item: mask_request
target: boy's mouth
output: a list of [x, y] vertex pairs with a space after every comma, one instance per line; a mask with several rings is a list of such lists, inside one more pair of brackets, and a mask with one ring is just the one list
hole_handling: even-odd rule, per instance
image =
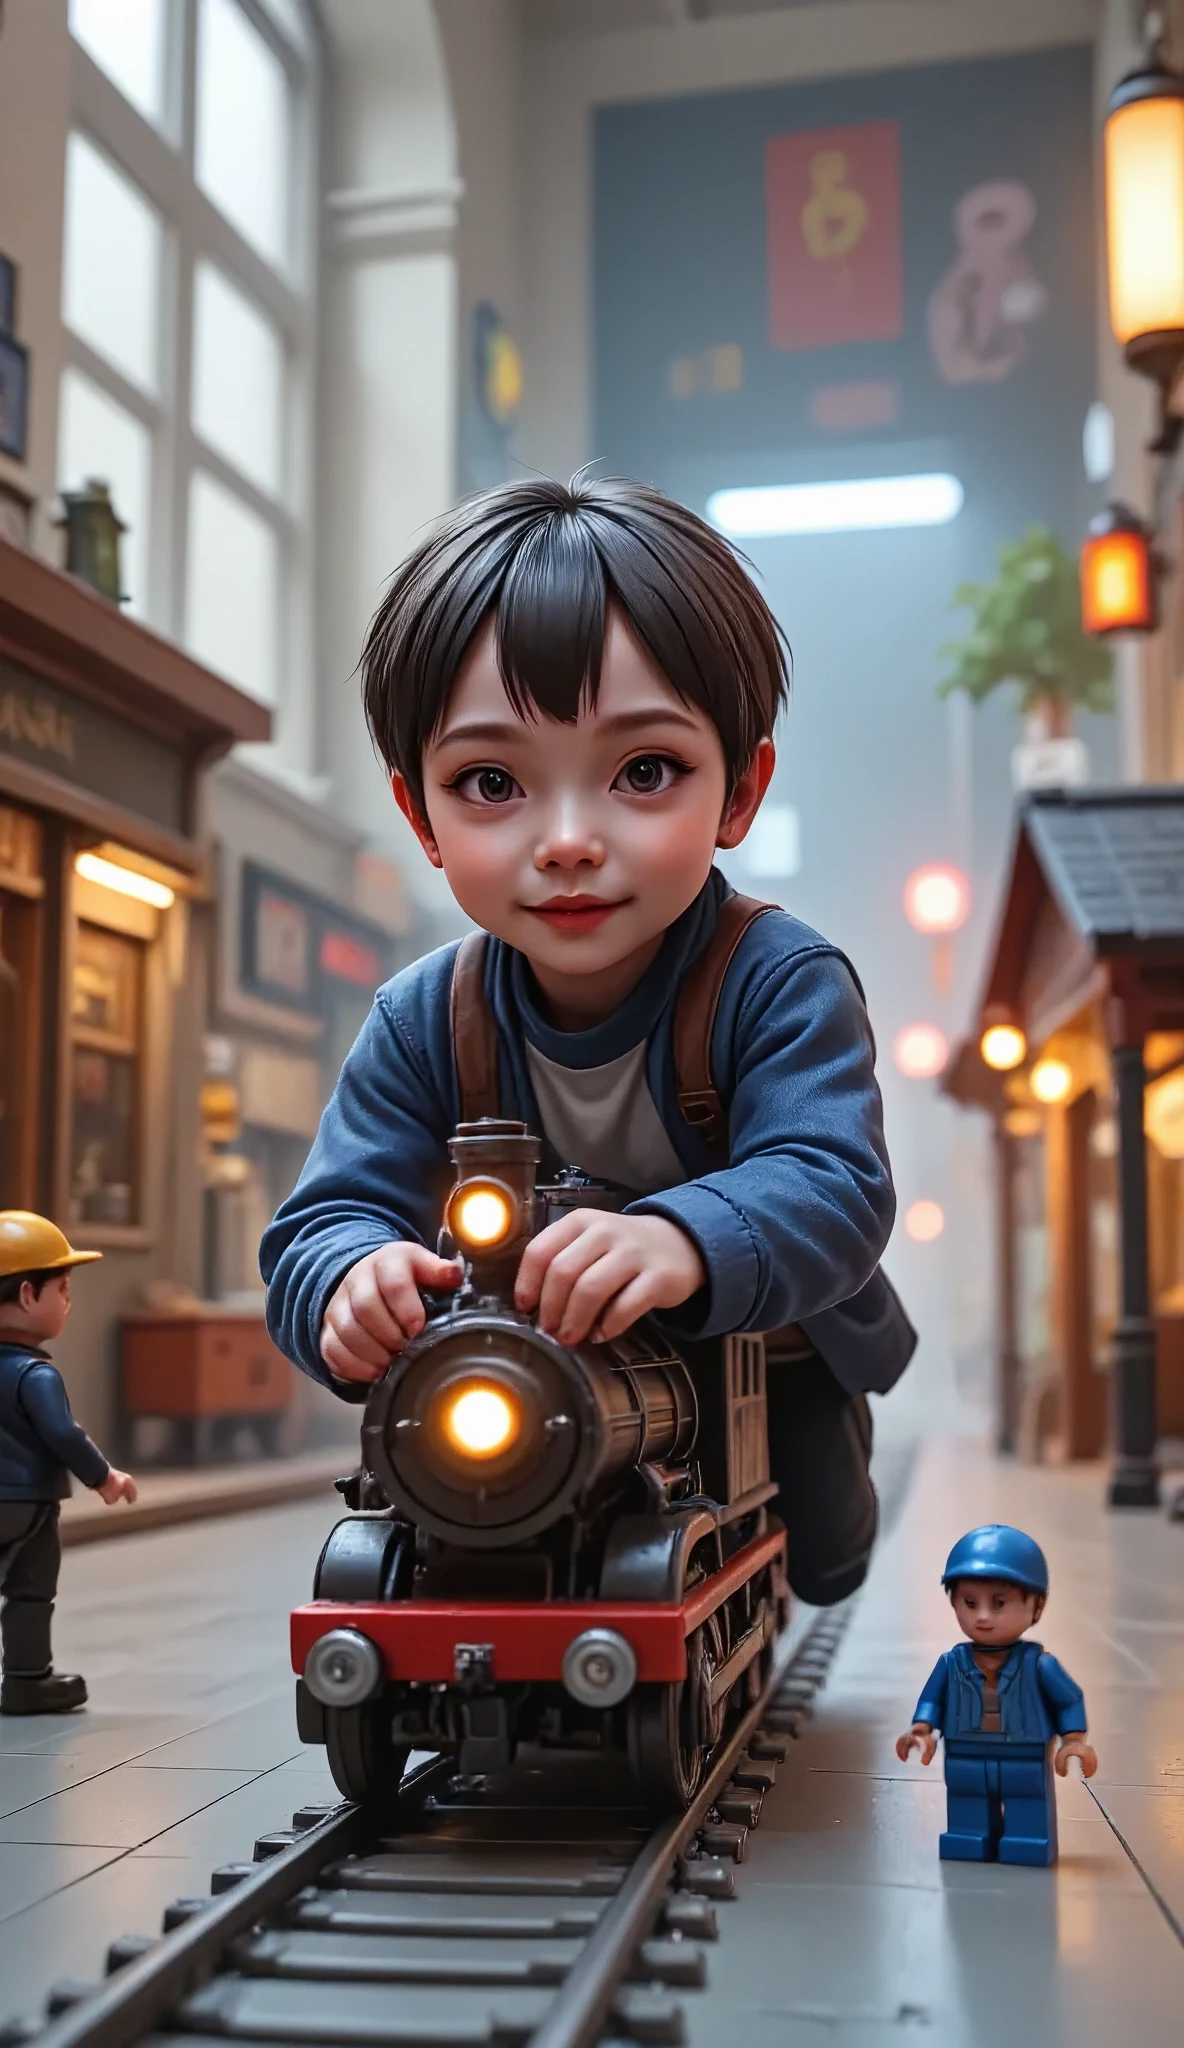
[[569, 896], [556, 896], [539, 905], [527, 906], [531, 913], [553, 929], [573, 933], [583, 933], [597, 928], [622, 905], [618, 902], [607, 901], [588, 894], [576, 894]]

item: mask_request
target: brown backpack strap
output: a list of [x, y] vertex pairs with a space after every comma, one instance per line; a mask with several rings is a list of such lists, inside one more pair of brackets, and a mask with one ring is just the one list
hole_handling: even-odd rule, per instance
[[731, 962], [745, 933], [757, 918], [778, 906], [733, 894], [722, 905], [712, 937], [683, 980], [676, 1002], [673, 1025], [673, 1047], [679, 1110], [686, 1122], [696, 1129], [714, 1149], [726, 1144], [727, 1122], [725, 1110], [712, 1079], [710, 1061], [712, 1037], [721, 993]]
[[484, 989], [485, 932], [470, 932], [461, 943], [455, 959], [451, 988], [451, 1023], [459, 1102], [459, 1121], [472, 1123], [483, 1117], [497, 1117], [500, 1112], [497, 1029], [495, 1019]]

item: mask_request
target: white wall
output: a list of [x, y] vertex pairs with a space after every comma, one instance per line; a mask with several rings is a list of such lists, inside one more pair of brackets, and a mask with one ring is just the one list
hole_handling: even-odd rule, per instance
[[27, 464], [18, 464], [0, 455], [0, 477], [41, 501], [34, 531], [36, 545], [54, 561], [60, 560], [60, 539], [48, 522], [55, 495], [58, 392], [63, 353], [60, 314], [60, 291], [66, 136], [69, 119], [69, 47], [66, 0], [7, 0], [0, 30], [0, 250], [18, 265], [17, 337], [31, 352], [31, 416]]
[[526, 385], [522, 445], [525, 460], [547, 473], [564, 476], [597, 453], [592, 444], [591, 357], [592, 112], [598, 104], [729, 89], [1022, 50], [1093, 37], [1099, 20], [1099, 0], [853, 0], [841, 7], [824, 4], [628, 33], [540, 40], [527, 46]]

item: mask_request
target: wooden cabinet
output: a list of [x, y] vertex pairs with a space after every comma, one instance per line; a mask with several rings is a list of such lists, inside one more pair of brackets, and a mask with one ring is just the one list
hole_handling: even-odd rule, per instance
[[175, 1314], [141, 1313], [122, 1319], [123, 1407], [131, 1431], [140, 1417], [169, 1418], [179, 1425], [173, 1435], [183, 1453], [195, 1463], [215, 1455], [236, 1425], [250, 1423], [262, 1449], [270, 1453], [277, 1448], [279, 1426], [292, 1398], [292, 1368], [270, 1340], [261, 1315], [232, 1313], [214, 1307]]

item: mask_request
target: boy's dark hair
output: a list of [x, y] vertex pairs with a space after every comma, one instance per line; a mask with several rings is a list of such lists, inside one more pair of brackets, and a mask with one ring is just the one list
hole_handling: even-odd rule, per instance
[[781, 628], [736, 554], [705, 521], [651, 487], [625, 480], [576, 478], [566, 486], [551, 480], [516, 482], [481, 494], [454, 509], [399, 568], [369, 628], [360, 663], [367, 725], [388, 771], [399, 771], [423, 809], [422, 754], [438, 726], [471, 638], [491, 612], [495, 614], [499, 668], [516, 712], [571, 721], [598, 693], [609, 607], [615, 606], [682, 700], [704, 711], [719, 732], [731, 787], [746, 768], [758, 741], [769, 734], [788, 693], [788, 647]]
[[60, 1276], [64, 1268], [56, 1268], [28, 1270], [0, 1277], [0, 1306], [18, 1301], [22, 1285], [27, 1281], [32, 1285], [37, 1300], [47, 1283]]

